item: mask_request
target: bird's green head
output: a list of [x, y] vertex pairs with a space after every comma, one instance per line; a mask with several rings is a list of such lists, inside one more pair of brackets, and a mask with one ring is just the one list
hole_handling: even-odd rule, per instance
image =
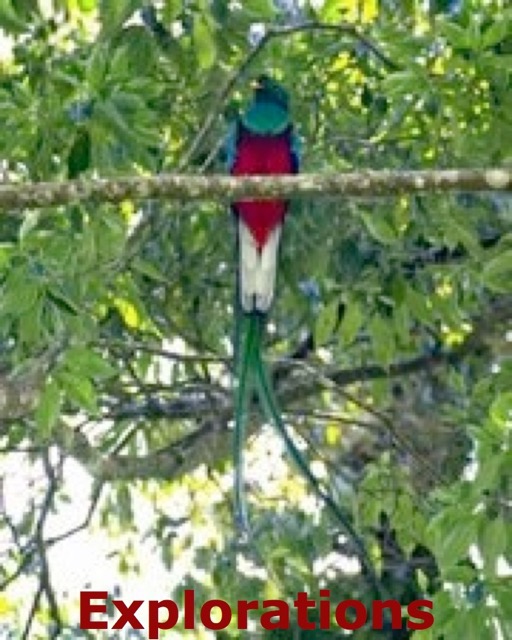
[[262, 74], [252, 84], [254, 91], [254, 100], [257, 102], [261, 102], [272, 103], [280, 107], [285, 110], [288, 110], [289, 106], [289, 97], [287, 92], [282, 85], [269, 76]]
[[242, 116], [242, 121], [245, 127], [254, 133], [262, 135], [267, 135], [278, 134], [285, 130], [290, 124], [289, 107], [289, 97], [284, 87], [272, 78], [266, 75], [261, 75], [251, 84], [254, 92], [252, 101]]

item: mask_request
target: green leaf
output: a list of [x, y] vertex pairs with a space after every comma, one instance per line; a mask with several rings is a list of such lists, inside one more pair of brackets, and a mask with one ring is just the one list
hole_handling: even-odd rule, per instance
[[109, 58], [109, 51], [107, 46], [103, 43], [98, 43], [94, 48], [92, 54], [89, 59], [86, 70], [86, 77], [87, 81], [93, 90], [99, 91], [103, 85], [108, 68]]
[[410, 286], [407, 286], [406, 291], [406, 301], [412, 315], [419, 321], [428, 325], [432, 323], [433, 319], [433, 315], [432, 310], [428, 303], [428, 298]]
[[498, 602], [502, 613], [502, 619], [508, 622], [512, 621], [512, 599], [510, 596], [510, 577], [502, 578], [502, 582], [494, 581], [492, 588], [492, 594]]
[[43, 323], [43, 311], [44, 303], [42, 298], [38, 297], [33, 305], [25, 312], [18, 317], [18, 328], [19, 338], [21, 342], [28, 345], [37, 343], [40, 339], [42, 333], [46, 328]]
[[319, 11], [319, 15], [322, 21], [329, 22], [334, 22], [338, 23], [342, 18], [342, 8], [339, 0], [325, 0], [322, 4]]
[[117, 370], [112, 366], [100, 355], [88, 348], [83, 346], [72, 346], [66, 353], [65, 360], [65, 364], [68, 369], [76, 373], [92, 379], [106, 379], [116, 375]]
[[389, 74], [382, 82], [382, 90], [389, 96], [398, 95], [404, 95], [417, 92], [422, 90], [424, 86], [423, 77], [423, 73], [418, 69], [414, 70], [400, 71]]
[[472, 584], [477, 579], [478, 575], [477, 571], [474, 567], [464, 564], [456, 565], [444, 570], [443, 577], [447, 582], [453, 582], [462, 583], [468, 585]]
[[434, 627], [436, 632], [438, 634], [444, 631], [445, 625], [449, 624], [456, 613], [453, 603], [449, 594], [445, 591], [438, 591], [433, 597], [435, 621]]
[[502, 293], [512, 292], [512, 248], [504, 251], [487, 263], [484, 267], [482, 275], [483, 283], [490, 289], [497, 292]]
[[487, 491], [495, 487], [505, 463], [505, 453], [494, 453], [478, 461], [478, 471], [475, 480], [475, 488], [482, 492]]
[[215, 41], [213, 35], [212, 30], [205, 19], [199, 17], [194, 24], [194, 40], [197, 58], [199, 66], [204, 69], [208, 69], [214, 64], [217, 54]]
[[146, 261], [141, 258], [138, 258], [133, 261], [132, 266], [135, 270], [147, 277], [158, 282], [164, 283], [168, 282], [168, 278], [162, 273], [150, 262]]
[[48, 437], [57, 423], [60, 416], [62, 396], [61, 391], [55, 380], [50, 380], [46, 385], [42, 394], [41, 394], [35, 414], [36, 422], [42, 435]]
[[[110, 68], [111, 72], [114, 77], [125, 77], [129, 80], [139, 77], [152, 79], [150, 75], [156, 61], [157, 50], [154, 37], [150, 34], [146, 28], [138, 25], [130, 25], [123, 30], [116, 42], [117, 46], [112, 59]], [[140, 99], [145, 96], [141, 93]]]
[[484, 48], [490, 48], [509, 37], [512, 30], [512, 21], [506, 17], [500, 17], [490, 27], [485, 30], [482, 43]]
[[456, 48], [461, 49], [472, 48], [472, 40], [469, 31], [452, 22], [446, 21], [441, 25], [441, 31], [451, 45]]
[[99, 10], [100, 20], [102, 27], [102, 35], [107, 37], [111, 36], [120, 29], [125, 22], [140, 6], [140, 0], [100, 0], [99, 5]]
[[364, 318], [362, 309], [360, 303], [354, 299], [350, 299], [345, 306], [344, 314], [341, 322], [340, 333], [343, 344], [347, 345], [351, 344], [356, 337], [363, 323]]
[[446, 533], [443, 543], [441, 548], [437, 550], [437, 555], [441, 566], [445, 566], [449, 567], [465, 558], [469, 550], [470, 545], [475, 542], [475, 532], [474, 522], [467, 522], [465, 526], [454, 526], [451, 531]]
[[320, 346], [328, 342], [334, 332], [338, 318], [339, 302], [336, 298], [323, 307], [320, 311], [315, 323], [314, 333], [315, 345]]
[[75, 315], [80, 315], [80, 309], [70, 296], [65, 292], [60, 284], [56, 284], [55, 286], [48, 289], [46, 293], [48, 299], [58, 307], [68, 313]]
[[505, 391], [512, 388], [512, 358], [505, 358], [500, 359], [500, 368], [495, 377], [494, 382], [495, 387], [500, 391]]
[[506, 550], [509, 537], [512, 535], [512, 529], [511, 525], [505, 522], [502, 518], [498, 517], [490, 521], [484, 520], [482, 529], [480, 533], [479, 548], [484, 560], [484, 566], [487, 574], [491, 576], [495, 574], [498, 559]]
[[229, 4], [228, 0], [212, 0], [211, 5], [211, 9], [212, 15], [215, 20], [218, 24], [223, 25], [227, 23], [230, 17]]
[[411, 316], [408, 308], [405, 304], [401, 304], [393, 309], [393, 326], [395, 335], [399, 344], [409, 344], [412, 338], [411, 333]]
[[386, 220], [381, 211], [377, 213], [373, 212], [369, 213], [363, 211], [362, 216], [363, 220], [370, 234], [377, 240], [383, 244], [389, 245], [395, 243], [398, 237], [396, 232], [388, 220]]
[[127, 121], [124, 114], [119, 111], [115, 102], [110, 99], [97, 104], [95, 110], [95, 117], [101, 118], [106, 128], [112, 132], [112, 137], [114, 137], [123, 143], [128, 144], [136, 138], [133, 129]]
[[496, 640], [495, 627], [489, 619], [488, 608], [481, 604], [467, 610], [461, 618], [463, 622], [460, 635], [456, 632], [450, 637], [455, 638], [468, 638], [472, 637], [481, 640]]
[[458, 220], [456, 215], [447, 216], [444, 220], [444, 225], [445, 237], [452, 242], [454, 246], [460, 242], [472, 255], [477, 256], [481, 255], [482, 251], [473, 228], [468, 225], [465, 225], [462, 220]]
[[60, 382], [63, 390], [69, 399], [79, 407], [83, 408], [93, 414], [97, 414], [98, 410], [97, 400], [95, 388], [89, 379], [79, 376], [74, 372], [62, 370], [56, 374], [59, 382]]
[[452, 567], [467, 556], [470, 545], [477, 541], [477, 534], [478, 520], [471, 513], [456, 506], [447, 508], [429, 523], [427, 530], [427, 535], [432, 538], [435, 552], [442, 572]]
[[18, 236], [21, 242], [36, 228], [39, 223], [40, 219], [40, 212], [36, 210], [31, 211], [27, 211], [20, 226], [18, 233]]
[[15, 316], [19, 316], [35, 306], [39, 293], [39, 288], [35, 282], [27, 279], [20, 281], [16, 276], [8, 279], [3, 295], [0, 300], [0, 314], [10, 314]]
[[27, 30], [28, 26], [13, 7], [12, 0], [0, 0], [0, 26], [8, 33], [20, 34]]
[[117, 111], [127, 116], [131, 115], [140, 116], [142, 111], [145, 109], [145, 101], [141, 96], [133, 93], [123, 92], [116, 92], [111, 94], [110, 99], [110, 103], [114, 105]]
[[97, 3], [97, 0], [77, 0], [80, 10], [84, 12], [89, 12], [93, 11], [96, 7]]
[[244, 0], [243, 5], [243, 11], [253, 19], [266, 20], [271, 20], [276, 14], [276, 6], [272, 0]]
[[490, 416], [494, 423], [499, 427], [505, 428], [508, 426], [512, 425], [512, 391], [509, 392], [501, 393], [494, 399], [490, 409]]
[[395, 348], [395, 340], [393, 328], [391, 321], [379, 315], [374, 315], [370, 321], [368, 326], [372, 339], [373, 348], [377, 361], [382, 364], [389, 364], [393, 359]]

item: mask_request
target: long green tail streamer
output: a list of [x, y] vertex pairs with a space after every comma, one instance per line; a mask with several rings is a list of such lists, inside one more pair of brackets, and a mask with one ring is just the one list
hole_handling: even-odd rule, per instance
[[380, 586], [364, 542], [351, 523], [350, 517], [334, 500], [328, 491], [323, 488], [304, 457], [291, 437], [283, 420], [261, 353], [261, 347], [266, 318], [262, 314], [244, 315], [239, 320], [237, 346], [237, 373], [238, 383], [235, 396], [235, 423], [234, 446], [235, 481], [235, 520], [238, 528], [247, 534], [249, 530], [249, 521], [244, 488], [244, 461], [245, 429], [251, 392], [255, 389], [267, 418], [283, 441], [287, 450], [298, 470], [317, 496], [327, 507], [346, 532], [354, 545], [365, 575], [375, 592], [376, 597], [380, 597]]
[[309, 465], [289, 434], [281, 415], [269, 377], [260, 352], [255, 354], [255, 370], [258, 392], [258, 396], [269, 419], [273, 424], [277, 432], [285, 444], [286, 448], [298, 470], [318, 497], [329, 509], [334, 517], [338, 521], [349, 536], [355, 547], [364, 572], [376, 594], [380, 594], [379, 582], [363, 541], [352, 525], [349, 514], [343, 512], [342, 508], [336, 504], [330, 494], [323, 489], [317, 477], [313, 474]]
[[233, 443], [234, 477], [234, 510], [236, 526], [240, 530], [247, 533], [249, 529], [248, 514], [245, 497], [244, 482], [244, 457], [245, 435], [249, 403], [253, 386], [252, 384], [254, 352], [260, 350], [256, 340], [257, 316], [240, 314], [237, 320], [235, 347], [236, 351], [235, 355], [236, 365], [235, 375], [236, 379], [235, 396], [235, 419]]
[[237, 329], [238, 335], [237, 373], [238, 383], [235, 396], [235, 419], [234, 452], [235, 476], [234, 501], [235, 520], [237, 527], [245, 533], [249, 531], [248, 511], [246, 505], [243, 479], [244, 475], [244, 459], [245, 429], [251, 392], [255, 389], [267, 418], [271, 422], [284, 443], [286, 448], [298, 470], [317, 496], [327, 507], [351, 539], [361, 563], [364, 575], [378, 599], [383, 598], [376, 574], [363, 541], [352, 525], [349, 514], [344, 512], [343, 508], [336, 504], [330, 493], [323, 488], [311, 469], [307, 461], [289, 434], [281, 414], [261, 353], [261, 347], [265, 324], [265, 317], [260, 314], [242, 316], [239, 320], [240, 324]]

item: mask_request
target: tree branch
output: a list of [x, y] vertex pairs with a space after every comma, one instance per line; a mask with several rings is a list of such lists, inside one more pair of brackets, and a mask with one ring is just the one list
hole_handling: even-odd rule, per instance
[[[85, 516], [80, 523], [67, 530], [52, 537], [44, 539], [43, 543], [47, 550], [82, 531], [89, 526], [95, 513], [100, 498], [103, 485], [95, 481], [92, 488], [90, 502]], [[38, 552], [38, 548], [35, 537], [31, 537], [25, 545], [21, 546], [17, 543], [16, 544], [18, 551], [22, 556], [16, 569], [3, 580], [0, 584], [0, 592], [5, 591], [7, 587], [17, 579], [21, 575], [28, 570]], [[16, 531], [14, 525], [9, 527], [15, 535]], [[6, 519], [5, 513], [3, 518]]]
[[[31, 636], [31, 630], [36, 614], [40, 608], [42, 596], [45, 595], [49, 608], [49, 614], [53, 625], [53, 629], [50, 634], [50, 638], [59, 638], [63, 625], [56, 596], [50, 578], [50, 572], [47, 554], [48, 548], [44, 538], [44, 528], [53, 507], [54, 500], [58, 487], [58, 480], [49, 457], [49, 452], [45, 451], [42, 456], [43, 464], [48, 481], [48, 485], [46, 491], [35, 526], [35, 530], [31, 540], [32, 549], [27, 550], [27, 555], [19, 565], [25, 567], [37, 554], [38, 562], [37, 572], [38, 576], [38, 586], [21, 638], [25, 640]], [[29, 560], [25, 561], [28, 556]]]
[[[154, 479], [174, 479], [191, 471], [201, 464], [213, 465], [223, 458], [228, 458], [231, 444], [228, 435], [228, 426], [232, 417], [232, 406], [229, 398], [218, 393], [215, 397], [208, 397], [152, 401], [150, 405], [143, 401], [129, 406], [120, 405], [111, 409], [110, 418], [145, 418], [149, 416], [159, 418], [200, 420], [199, 427], [181, 439], [145, 456], [137, 456], [115, 453], [104, 455], [90, 443], [84, 434], [62, 425], [56, 436], [61, 447], [85, 466], [98, 482], [108, 482], [113, 480]], [[456, 364], [480, 348], [491, 330], [512, 316], [512, 298], [506, 297], [491, 304], [466, 340], [452, 349], [423, 355], [385, 367], [373, 365], [351, 369], [334, 369], [321, 372], [321, 377], [329, 380], [339, 388], [347, 387], [357, 382], [363, 382], [381, 378], [397, 377]], [[283, 410], [319, 392], [324, 386], [321, 380], [313, 380], [311, 375], [286, 376], [282, 380], [277, 389]], [[249, 431], [254, 433], [262, 422], [255, 420], [249, 425]], [[283, 366], [289, 373], [289, 368], [302, 365], [288, 360]]]
[[476, 192], [489, 191], [512, 192], [512, 168], [476, 168], [414, 171], [370, 170], [336, 174], [304, 174], [297, 176], [272, 176], [252, 177], [204, 176], [164, 174], [153, 177], [132, 177], [97, 180], [79, 180], [63, 182], [18, 183], [0, 184], [0, 208], [41, 208], [87, 201], [119, 203], [125, 200], [162, 199], [205, 200], [231, 200], [246, 197], [355, 197], [372, 198], [411, 194], [439, 192]]

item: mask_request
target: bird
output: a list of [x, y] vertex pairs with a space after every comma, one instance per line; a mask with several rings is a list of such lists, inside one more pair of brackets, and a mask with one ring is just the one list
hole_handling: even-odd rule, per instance
[[[261, 366], [261, 345], [267, 316], [274, 298], [279, 250], [283, 226], [290, 202], [282, 199], [248, 199], [234, 202], [231, 206], [235, 223], [237, 242], [237, 289], [235, 335], [235, 418], [234, 435], [235, 501], [234, 509], [237, 526], [242, 530], [248, 530], [248, 517], [243, 486], [243, 454], [248, 406]], [[289, 97], [283, 86], [270, 76], [262, 74], [252, 83], [253, 97], [242, 114], [238, 116], [229, 129], [225, 146], [228, 171], [234, 176], [267, 175], [284, 175], [297, 173], [299, 169], [299, 141], [291, 121]]]
[[[234, 392], [234, 425], [233, 448], [234, 482], [234, 518], [238, 531], [250, 535], [249, 519], [244, 488], [244, 455], [245, 433], [250, 401], [256, 395], [268, 420], [284, 443], [287, 452], [308, 484], [349, 534], [360, 559], [365, 573], [375, 593], [379, 592], [376, 577], [363, 541], [355, 530], [349, 517], [320, 483], [304, 456], [288, 432], [279, 407], [270, 376], [262, 356], [262, 346], [267, 318], [274, 299], [280, 242], [284, 223], [290, 206], [286, 199], [240, 199], [231, 205], [237, 235], [237, 293], [235, 303]], [[253, 84], [253, 97], [243, 112], [231, 125], [225, 143], [228, 171], [234, 176], [269, 175], [286, 175], [298, 173], [300, 164], [300, 141], [291, 119], [289, 95], [281, 84], [268, 75], [260, 75]]]
[[[296, 174], [299, 169], [299, 141], [291, 121], [288, 94], [278, 82], [266, 75], [261, 75], [253, 84], [254, 93], [252, 101], [231, 129], [228, 150], [228, 164], [231, 175], [235, 176]], [[284, 199], [242, 200], [232, 205], [237, 225], [239, 256], [239, 275], [238, 285], [242, 309], [246, 314], [255, 311], [267, 313], [273, 301], [277, 268], [278, 254], [283, 224], [290, 204]]]

